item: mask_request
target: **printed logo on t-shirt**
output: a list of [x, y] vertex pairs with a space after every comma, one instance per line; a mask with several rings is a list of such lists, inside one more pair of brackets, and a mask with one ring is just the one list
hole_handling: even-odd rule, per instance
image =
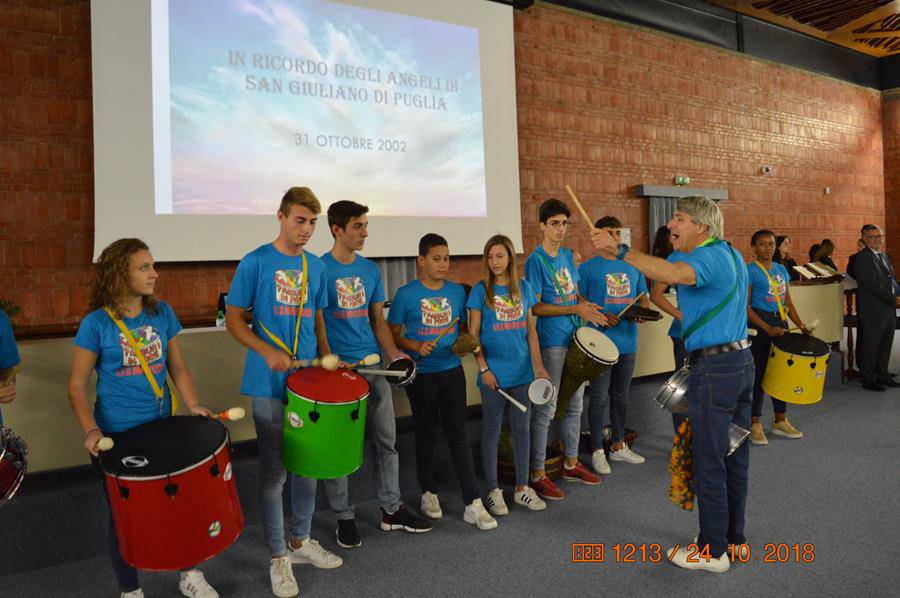
[[277, 270], [275, 273], [275, 298], [277, 303], [293, 306], [299, 306], [306, 303], [301, 297], [302, 291], [302, 270]]
[[420, 306], [422, 321], [423, 325], [432, 327], [437, 326], [445, 326], [449, 325], [452, 319], [452, 306], [450, 300], [445, 297], [433, 297], [429, 298], [422, 298], [420, 301]]
[[352, 276], [343, 278], [336, 279], [335, 283], [337, 294], [338, 306], [342, 309], [358, 309], [366, 304], [366, 299], [365, 286], [363, 280], [357, 276]]
[[[163, 344], [158, 330], [150, 325], [144, 325], [129, 331], [131, 335], [134, 339], [140, 351], [148, 364], [161, 360], [163, 351]], [[133, 367], [140, 366], [140, 362], [124, 333], [119, 332], [119, 340], [123, 355], [123, 366]]]
[[496, 314], [497, 320], [506, 322], [520, 320], [523, 316], [524, 312], [524, 308], [520, 299], [515, 299], [509, 294], [494, 295], [493, 300], [493, 304]]
[[[782, 275], [780, 274], [775, 274], [771, 276], [777, 286], [777, 292], [780, 297], [784, 297], [786, 292], [786, 285]], [[768, 281], [768, 288], [767, 301], [775, 302], [775, 297], [772, 286], [772, 281]]]
[[605, 277], [608, 297], [618, 298], [631, 296], [631, 284], [629, 275], [624, 272], [616, 272], [614, 273], [607, 273]]
[[568, 295], [575, 292], [575, 286], [569, 269], [565, 266], [555, 271], [554, 275], [558, 284], [564, 295]]

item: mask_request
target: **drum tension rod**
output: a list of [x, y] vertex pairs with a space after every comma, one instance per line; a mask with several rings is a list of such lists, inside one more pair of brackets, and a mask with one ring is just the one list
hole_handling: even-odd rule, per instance
[[318, 402], [317, 400], [314, 404], [314, 407], [313, 411], [309, 412], [309, 419], [313, 422], [317, 422], [319, 418], [319, 413], [317, 412]]
[[360, 401], [361, 403], [360, 399], [358, 399], [356, 409], [354, 409], [351, 413], [351, 419], [355, 421], [359, 419]]
[[169, 496], [173, 498], [177, 494], [178, 490], [178, 485], [171, 482], [170, 474], [166, 474], [166, 478], [168, 483], [164, 488], [165, 493]]
[[123, 499], [127, 499], [130, 493], [128, 487], [123, 487], [119, 484], [119, 480], [118, 476], [115, 476], [116, 485], [119, 491], [120, 497]]

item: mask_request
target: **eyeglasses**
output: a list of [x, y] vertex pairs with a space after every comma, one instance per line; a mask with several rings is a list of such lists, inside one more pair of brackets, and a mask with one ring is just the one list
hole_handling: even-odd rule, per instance
[[566, 220], [562, 221], [558, 221], [550, 222], [547, 223], [550, 227], [555, 228], [566, 228], [570, 226], [571, 222], [570, 220]]
[[884, 235], [882, 234], [874, 234], [870, 235], [865, 235], [865, 238], [870, 239], [880, 239], [884, 237]]

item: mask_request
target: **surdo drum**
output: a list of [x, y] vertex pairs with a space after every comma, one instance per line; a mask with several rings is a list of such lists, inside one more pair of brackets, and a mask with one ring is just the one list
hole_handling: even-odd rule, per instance
[[211, 418], [186, 416], [166, 418], [142, 424], [120, 434], [112, 434], [115, 444], [113, 448], [100, 454], [99, 461], [103, 473], [122, 558], [136, 568], [148, 570], [181, 570], [190, 568], [218, 554], [234, 542], [242, 531], [244, 521], [234, 481], [227, 430], [221, 423]]

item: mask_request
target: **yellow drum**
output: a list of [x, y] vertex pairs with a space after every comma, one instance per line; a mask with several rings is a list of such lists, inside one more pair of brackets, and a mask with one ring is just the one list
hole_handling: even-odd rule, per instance
[[773, 340], [762, 383], [762, 389], [771, 396], [788, 403], [801, 404], [811, 404], [822, 400], [826, 372], [830, 351], [828, 344], [816, 338], [797, 333], [790, 333]]

